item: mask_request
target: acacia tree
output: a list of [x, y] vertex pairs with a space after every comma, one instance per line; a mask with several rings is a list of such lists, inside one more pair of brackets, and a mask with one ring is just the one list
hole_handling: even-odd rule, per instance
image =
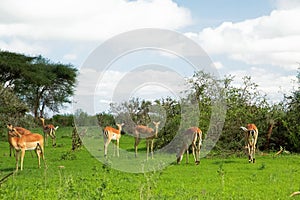
[[67, 65], [59, 63], [53, 63], [46, 59], [40, 56], [36, 57], [30, 57], [19, 54], [7, 52], [0, 52], [1, 63], [0, 61], [1, 69], [1, 73], [0, 80], [2, 85], [6, 87], [11, 87], [15, 93], [29, 108], [36, 118], [40, 115], [44, 114], [46, 108], [57, 113], [64, 103], [70, 103], [70, 98], [73, 94], [76, 81], [77, 71], [72, 65]]
[[15, 81], [19, 79], [22, 79], [22, 75], [24, 72], [29, 70], [29, 66], [33, 61], [36, 57], [31, 57], [20, 54], [8, 52], [6, 51], [0, 51], [0, 84], [4, 87], [12, 87], [15, 85]]

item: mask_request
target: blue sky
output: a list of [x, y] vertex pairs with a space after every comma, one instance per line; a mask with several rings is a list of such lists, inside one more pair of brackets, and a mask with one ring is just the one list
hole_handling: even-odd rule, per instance
[[248, 19], [259, 17], [263, 15], [268, 15], [274, 8], [274, 1], [270, 0], [244, 0], [240, 1], [236, 0], [209, 0], [211, 1], [203, 0], [193, 1], [180, 0], [176, 0], [177, 4], [187, 8], [191, 11], [194, 23], [194, 25], [187, 27], [184, 31], [198, 31], [203, 28], [208, 27], [215, 27], [219, 25], [225, 21], [237, 22], [242, 21]]
[[[32, 0], [19, 1], [15, 0], [1, 0], [0, 5], [0, 49], [31, 55], [41, 55], [55, 62], [70, 63], [79, 69], [92, 52], [104, 42], [113, 37], [126, 32], [142, 28], [157, 28], [175, 31], [187, 37], [200, 45], [212, 60], [221, 76], [232, 74], [236, 77], [234, 82], [237, 86], [241, 84], [243, 76], [251, 75], [261, 91], [266, 94], [271, 102], [277, 102], [282, 100], [283, 94], [289, 92], [296, 86], [295, 79], [300, 60], [300, 1], [296, 0], [148, 0], [129, 1], [123, 0], [100, 1], [92, 0], [81, 1], [77, 0], [67, 0], [63, 1], [53, 0], [38, 1]], [[136, 54], [125, 59], [120, 59], [124, 63], [116, 62], [113, 68], [109, 69], [106, 73], [109, 78], [104, 84], [103, 93], [103, 108], [107, 106], [115, 86], [129, 71], [133, 66], [148, 64], [154, 55], [146, 56]], [[81, 72], [85, 86], [85, 92], [91, 96], [97, 93], [87, 77], [93, 77], [99, 85], [99, 74], [93, 70], [88, 72]], [[157, 63], [164, 59], [164, 64], [176, 67], [183, 65], [181, 61], [173, 55], [160, 52], [156, 56], [155, 62]], [[137, 94], [147, 93], [144, 88]], [[131, 68], [122, 67], [131, 65]]]

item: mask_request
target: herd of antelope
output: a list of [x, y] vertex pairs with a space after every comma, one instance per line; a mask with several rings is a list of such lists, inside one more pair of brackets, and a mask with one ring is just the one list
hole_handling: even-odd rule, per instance
[[[49, 135], [52, 139], [52, 145], [56, 146], [56, 137], [55, 132], [58, 127], [56, 127], [51, 124], [45, 125], [44, 118], [40, 117], [44, 134], [44, 138], [41, 134], [34, 133], [22, 127], [14, 127], [10, 124], [7, 125], [8, 133], [8, 140], [10, 147], [10, 157], [13, 148], [16, 152], [15, 156], [16, 158], [16, 171], [18, 171], [19, 159], [21, 160], [21, 170], [23, 170], [23, 163], [26, 150], [33, 150], [36, 152], [38, 160], [38, 166], [40, 169], [40, 158], [42, 158], [46, 167], [44, 156], [44, 142], [47, 146], [47, 139]], [[186, 163], [188, 163], [189, 151], [189, 147], [191, 146], [194, 159], [196, 165], [200, 164], [200, 151], [202, 144], [202, 131], [197, 127], [191, 127], [180, 134], [181, 142], [179, 150], [176, 156], [178, 165], [182, 161], [184, 153], [186, 152]], [[160, 122], [153, 122], [155, 130], [147, 126], [139, 125], [135, 126], [134, 131], [135, 144], [134, 142], [135, 156], [137, 157], [138, 146], [141, 140], [142, 139], [146, 139], [147, 153], [147, 161], [148, 159], [149, 150], [151, 153], [151, 157], [153, 160], [153, 149], [154, 139], [158, 137], [158, 129]], [[255, 163], [255, 152], [258, 134], [258, 128], [253, 124], [247, 124], [247, 127], [239, 127], [244, 131], [247, 151], [249, 160], [249, 163]], [[116, 141], [117, 156], [119, 157], [119, 142], [121, 137], [121, 133], [124, 123], [120, 124], [117, 124], [118, 130], [110, 126], [106, 126], [103, 130], [104, 146], [104, 156], [107, 157], [107, 152], [108, 146], [112, 140]], [[115, 154], [115, 144], [114, 146], [114, 156]]]
[[[196, 166], [200, 163], [200, 151], [202, 144], [202, 131], [197, 127], [190, 127], [181, 134], [181, 147], [179, 151], [176, 156], [178, 165], [182, 161], [183, 155], [186, 151], [186, 163], [188, 163], [189, 151], [189, 147], [192, 146], [192, 152]], [[147, 152], [146, 155], [148, 161], [149, 148], [151, 152], [151, 156], [153, 159], [153, 149], [154, 139], [158, 137], [158, 127], [161, 122], [152, 122], [155, 126], [155, 132], [152, 128], [143, 125], [139, 125], [135, 126], [134, 131], [134, 135], [135, 141], [134, 145], [135, 151], [135, 155], [137, 158], [137, 153], [138, 145], [143, 137], [146, 139]], [[246, 149], [248, 149], [248, 153], [249, 163], [255, 163], [255, 152], [258, 134], [258, 130], [255, 124], [247, 124], [247, 127], [240, 127], [245, 133]], [[107, 157], [107, 149], [109, 144], [112, 140], [116, 140], [117, 152], [117, 156], [119, 156], [119, 141], [121, 137], [122, 125], [123, 127], [124, 123], [120, 124], [115, 124], [118, 126], [118, 130], [110, 126], [106, 126], [103, 130], [104, 146], [104, 156]], [[114, 147], [114, 156], [115, 154], [115, 145]]]

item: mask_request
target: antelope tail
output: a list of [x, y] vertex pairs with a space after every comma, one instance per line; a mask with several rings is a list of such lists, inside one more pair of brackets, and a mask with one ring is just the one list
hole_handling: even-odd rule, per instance
[[37, 152], [38, 150], [41, 151], [42, 155], [43, 153], [43, 151], [39, 143], [37, 143], [36, 150]]
[[105, 130], [103, 132], [104, 137], [107, 138], [108, 138], [108, 132], [109, 131]]

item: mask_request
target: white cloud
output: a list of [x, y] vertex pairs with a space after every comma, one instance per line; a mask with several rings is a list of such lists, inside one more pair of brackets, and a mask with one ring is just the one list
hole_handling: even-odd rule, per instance
[[71, 62], [77, 66], [82, 64], [84, 58], [89, 51], [105, 40], [121, 33], [135, 29], [142, 28], [164, 28], [173, 30], [177, 30], [186, 26], [192, 23], [192, 19], [191, 14], [188, 9], [180, 6], [171, 0], [139, 0], [135, 1], [121, 0], [100, 1], [96, 0], [89, 0], [85, 1], [77, 0], [66, 0], [62, 1], [56, 0], [44, 0], [46, 1], [32, 0], [21, 1], [15, 0], [0, 0], [0, 50], [5, 50], [32, 55], [42, 55], [56, 61]]
[[186, 33], [187, 36], [199, 42], [202, 47], [211, 55], [226, 55], [232, 59], [242, 61], [248, 64], [256, 65], [257, 64], [266, 64], [279, 66], [284, 68], [287, 70], [293, 70], [297, 69], [300, 56], [300, 26], [298, 26], [300, 17], [300, 6], [287, 9], [278, 9], [271, 12], [269, 16], [264, 16], [253, 19], [243, 21], [238, 23], [226, 22], [215, 28], [206, 28], [198, 33]]
[[63, 56], [63, 59], [66, 60], [73, 61], [71, 60], [76, 60], [77, 59], [77, 55], [75, 54], [70, 54], [72, 53], [68, 54], [67, 54]]
[[298, 0], [276, 0], [276, 6], [280, 9], [292, 9], [296, 7], [300, 7], [300, 1]]
[[1, 41], [1, 37], [0, 39], [0, 50], [4, 50], [11, 51], [19, 53], [24, 53], [27, 55], [34, 55], [45, 54], [48, 52], [47, 49], [46, 49], [36, 42], [31, 42], [30, 44], [18, 39], [13, 39], [10, 41]]
[[47, 40], [51, 39], [70, 40], [103, 40], [122, 32], [139, 28], [156, 28], [179, 29], [191, 23], [191, 14], [187, 9], [180, 7], [175, 3], [170, 0], [147, 0], [129, 1], [121, 0], [103, 1], [89, 0], [85, 1], [75, 0], [68, 0], [64, 1], [54, 0], [41, 1], [37, 0], [20, 1], [14, 0], [4, 0], [0, 2], [0, 37], [22, 37], [26, 39], [30, 39]]
[[212, 63], [212, 67], [215, 67], [217, 69], [222, 69], [224, 67], [222, 63], [218, 61]]
[[243, 84], [243, 82], [242, 78], [246, 76], [251, 76], [251, 80], [255, 83], [258, 84], [258, 90], [262, 92], [262, 94], [267, 94], [267, 97], [270, 102], [276, 103], [283, 99], [283, 95], [286, 94], [290, 94], [291, 91], [293, 91], [296, 81], [296, 77], [291, 75], [284, 75], [280, 73], [275, 70], [270, 70], [262, 68], [254, 67], [250, 67], [249, 69], [245, 70], [239, 70], [231, 71], [230, 74], [234, 76], [234, 80], [233, 85], [239, 87]]
[[76, 90], [74, 109], [78, 109], [89, 110], [92, 114], [94, 111], [99, 112], [109, 109], [109, 103], [118, 103], [129, 100], [134, 97], [137, 97], [148, 100], [154, 100], [171, 96], [178, 99], [184, 96], [182, 92], [188, 89], [185, 83], [185, 79], [174, 72], [154, 69], [141, 70], [137, 70], [129, 72], [123, 72], [112, 70], [108, 70], [102, 73], [93, 69], [80, 69], [79, 84]]

